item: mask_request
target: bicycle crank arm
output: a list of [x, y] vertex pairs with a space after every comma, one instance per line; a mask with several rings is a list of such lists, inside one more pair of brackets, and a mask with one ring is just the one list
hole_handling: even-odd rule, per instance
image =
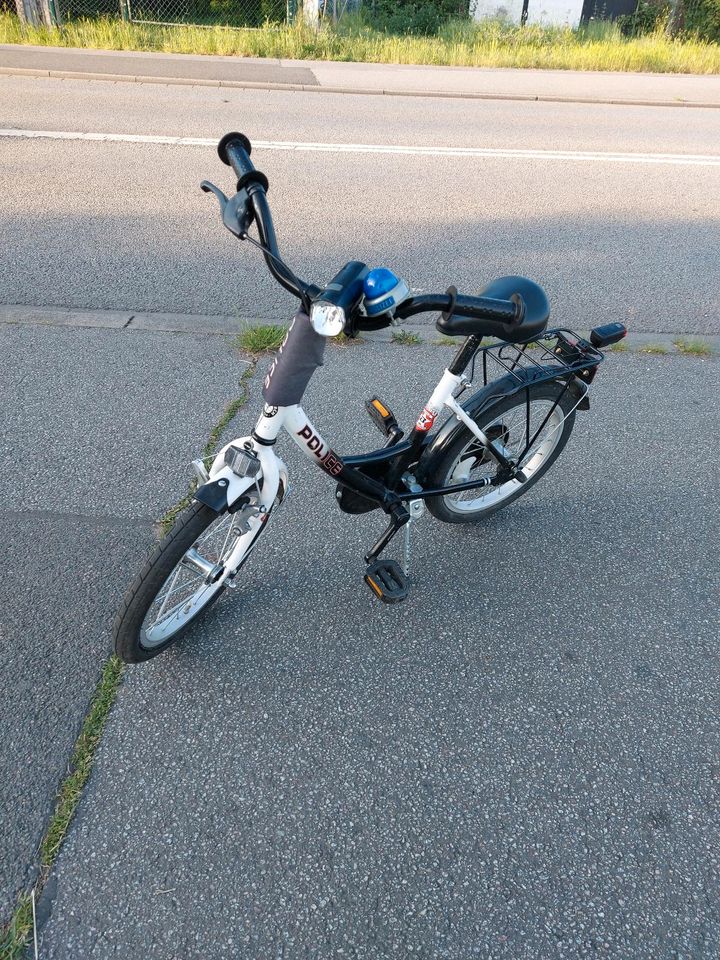
[[388, 527], [365, 557], [366, 564], [373, 564], [395, 535], [411, 518], [410, 513], [400, 503], [391, 509], [391, 521]]

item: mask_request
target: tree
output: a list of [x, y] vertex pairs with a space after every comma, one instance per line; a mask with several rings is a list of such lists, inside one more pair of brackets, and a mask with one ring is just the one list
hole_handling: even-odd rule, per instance
[[58, 25], [58, 19], [54, 3], [51, 12], [50, 0], [15, 0], [17, 13], [21, 22], [34, 26], [44, 25], [50, 27]]

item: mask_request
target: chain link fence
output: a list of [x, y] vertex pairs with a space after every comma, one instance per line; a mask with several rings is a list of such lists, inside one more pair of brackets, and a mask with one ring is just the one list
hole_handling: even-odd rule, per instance
[[129, 22], [174, 25], [214, 26], [219, 25], [244, 28], [258, 28], [268, 24], [284, 24], [293, 20], [297, 13], [297, 0], [56, 0], [60, 17], [65, 21], [80, 18], [110, 17], [122, 19]]
[[348, 12], [358, 10], [364, 0], [0, 0], [0, 10], [17, 14], [23, 22], [56, 26], [68, 21], [84, 18], [102, 18], [121, 19], [126, 22], [161, 25], [218, 26], [252, 29], [290, 24], [300, 17], [315, 25], [325, 22], [336, 23]]
[[56, 0], [63, 21], [84, 17], [119, 17], [128, 22], [164, 25], [223, 26], [242, 28], [254, 28], [291, 23], [299, 16], [304, 16], [314, 22], [336, 22], [348, 11], [358, 9], [361, 0], [303, 0], [264, 0]]
[[124, 7], [122, 12], [125, 19], [138, 22], [168, 24], [223, 25], [234, 27], [260, 27], [267, 23], [284, 23], [291, 19], [294, 11], [289, 10], [286, 0], [120, 0]]

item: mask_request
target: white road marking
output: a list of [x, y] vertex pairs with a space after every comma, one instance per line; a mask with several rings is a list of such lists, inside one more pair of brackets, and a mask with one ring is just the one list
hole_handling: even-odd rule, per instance
[[[357, 154], [381, 154], [459, 158], [469, 157], [479, 159], [506, 158], [521, 160], [553, 161], [572, 161], [711, 166], [720, 166], [720, 155], [671, 154], [657, 153], [630, 153], [595, 151], [534, 150], [530, 149], [415, 146], [277, 141], [255, 140], [252, 147], [263, 150]], [[200, 147], [215, 147], [217, 139], [106, 133], [30, 130], [6, 128], [0, 130], [0, 138], [43, 139], [74, 141], [107, 142]]]

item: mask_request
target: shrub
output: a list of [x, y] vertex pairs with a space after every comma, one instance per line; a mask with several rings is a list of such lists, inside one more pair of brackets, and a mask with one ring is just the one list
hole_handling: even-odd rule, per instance
[[670, 4], [659, 0], [639, 0], [635, 11], [631, 14], [621, 16], [617, 18], [617, 25], [624, 35], [635, 37], [650, 34], [667, 27], [669, 21], [671, 10]]
[[720, 0], [686, 0], [682, 10], [684, 32], [695, 35], [702, 39], [713, 42], [720, 42]]
[[674, 11], [668, 0], [639, 0], [636, 10], [633, 14], [618, 17], [617, 25], [625, 36], [637, 37], [663, 31], [673, 35], [683, 35], [709, 42], [720, 42], [720, 0], [679, 0]]
[[361, 9], [368, 22], [377, 29], [390, 33], [401, 34], [412, 33], [426, 35], [436, 34], [443, 25], [451, 20], [464, 19], [469, 17], [469, 0], [366, 0]]

